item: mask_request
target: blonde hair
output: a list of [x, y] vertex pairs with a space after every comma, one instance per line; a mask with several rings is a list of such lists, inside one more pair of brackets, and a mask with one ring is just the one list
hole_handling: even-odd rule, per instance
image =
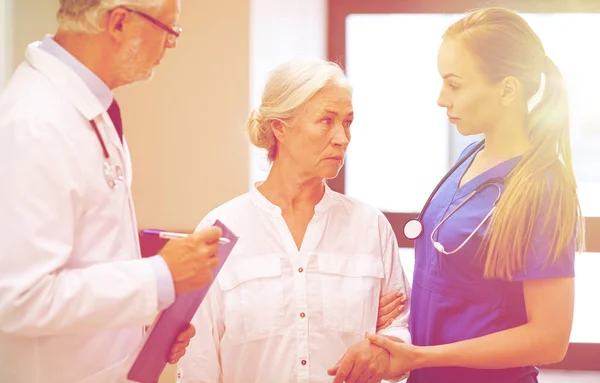
[[279, 121], [283, 124], [288, 126], [292, 124], [297, 110], [319, 91], [329, 85], [336, 85], [344, 87], [351, 91], [351, 87], [347, 80], [343, 71], [337, 64], [326, 60], [316, 59], [299, 59], [281, 64], [272, 71], [267, 81], [263, 92], [261, 105], [252, 111], [247, 122], [247, 127], [250, 140], [256, 147], [266, 149], [268, 153], [268, 159], [271, 163], [277, 156], [278, 144], [269, 124], [273, 121]]
[[120, 6], [126, 7], [140, 11], [156, 9], [164, 5], [165, 0], [60, 0], [60, 7], [57, 13], [57, 20], [61, 28], [73, 32], [80, 32], [93, 34], [101, 32], [100, 20], [109, 11]]
[[[576, 233], [579, 245], [583, 248], [583, 220], [577, 194], [571, 155], [568, 101], [565, 84], [559, 69], [547, 56], [540, 39], [523, 18], [513, 11], [501, 8], [486, 8], [472, 12], [448, 28], [443, 37], [457, 39], [479, 60], [481, 70], [494, 84], [511, 75], [522, 83], [528, 101], [540, 90], [542, 73], [545, 79], [543, 93], [540, 100], [528, 115], [529, 148], [520, 161], [507, 176], [505, 190], [488, 227], [481, 249], [486, 249], [484, 275], [489, 278], [505, 278], [511, 280], [518, 271], [525, 270], [526, 258], [535, 240], [534, 235], [542, 235], [549, 240], [549, 253], [545, 254], [546, 264], [555, 262], [564, 250], [569, 247]], [[543, 225], [539, 227], [538, 217], [545, 217]], [[535, 231], [541, 229], [543, 235]]]

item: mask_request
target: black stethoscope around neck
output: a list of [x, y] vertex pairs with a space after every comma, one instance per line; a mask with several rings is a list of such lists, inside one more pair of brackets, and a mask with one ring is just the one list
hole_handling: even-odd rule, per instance
[[[432, 231], [431, 236], [431, 240], [435, 248], [440, 252], [446, 254], [452, 254], [460, 250], [477, 231], [489, 218], [495, 209], [502, 192], [502, 190], [498, 184], [504, 183], [504, 178], [495, 178], [485, 182], [480, 185], [472, 192], [462, 202], [440, 221]], [[487, 215], [469, 236], [455, 249], [447, 252], [443, 245], [433, 239], [433, 235], [446, 220], [472, 197], [485, 188], [491, 186], [495, 186], [499, 192], [491, 210]], [[415, 240], [423, 234], [424, 228], [422, 221], [425, 212], [429, 206], [432, 200], [442, 186], [454, 172], [484, 145], [484, 139], [476, 145], [465, 155], [458, 161], [451, 168], [438, 183], [428, 198], [416, 219], [412, 219], [407, 222], [404, 227], [404, 234], [407, 239], [411, 240]]]

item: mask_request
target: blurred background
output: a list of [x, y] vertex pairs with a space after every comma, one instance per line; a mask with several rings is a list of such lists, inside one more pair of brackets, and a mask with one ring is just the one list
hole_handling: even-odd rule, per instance
[[[257, 106], [269, 71], [281, 61], [298, 56], [314, 56], [332, 59], [344, 67], [355, 89], [353, 139], [343, 171], [330, 185], [334, 189], [373, 204], [385, 212], [399, 236], [403, 264], [410, 277], [414, 263], [412, 245], [401, 237], [403, 223], [420, 210], [428, 194], [465, 146], [479, 137], [460, 137], [448, 123], [444, 111], [435, 104], [441, 83], [437, 70], [436, 56], [443, 30], [464, 12], [482, 6], [501, 5], [520, 11], [543, 40], [547, 53], [563, 71], [569, 92], [574, 160], [587, 227], [587, 251], [577, 255], [575, 317], [570, 349], [564, 362], [543, 368], [539, 382], [600, 383], [600, 312], [597, 299], [600, 289], [600, 115], [598, 91], [600, 87], [600, 53], [597, 42], [600, 31], [600, 0], [509, 0], [505, 1], [473, 0], [231, 0], [227, 1], [183, 0], [180, 24], [184, 30], [176, 49], [168, 51], [152, 81], [117, 90], [135, 171], [133, 183], [139, 227], [191, 232], [209, 210], [246, 191], [252, 182], [264, 179], [269, 170], [265, 152], [251, 148], [245, 133], [245, 121], [251, 109]], [[58, 0], [0, 0], [0, 89], [23, 57], [26, 45], [55, 31]], [[175, 369], [166, 370], [163, 382], [174, 382]]]

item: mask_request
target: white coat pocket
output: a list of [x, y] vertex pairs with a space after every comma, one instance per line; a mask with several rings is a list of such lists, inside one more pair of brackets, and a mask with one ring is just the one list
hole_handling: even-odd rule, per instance
[[332, 254], [319, 254], [318, 259], [318, 266], [320, 275], [323, 304], [323, 324], [326, 329], [352, 333], [363, 335], [367, 331], [375, 332], [378, 312], [378, 305], [381, 288], [381, 282], [384, 277], [384, 271], [382, 261], [378, 257], [367, 254], [342, 255]]
[[266, 255], [245, 259], [235, 258], [235, 263], [222, 272], [217, 279], [224, 296], [224, 317], [225, 331], [224, 335], [229, 341], [239, 344], [282, 334], [284, 329], [283, 296], [281, 261], [278, 255]]

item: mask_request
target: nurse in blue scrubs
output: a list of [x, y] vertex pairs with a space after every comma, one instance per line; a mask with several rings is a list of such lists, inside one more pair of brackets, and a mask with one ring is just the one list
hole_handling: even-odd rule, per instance
[[[387, 367], [390, 379], [411, 370], [408, 383], [474, 382], [491, 383], [537, 383], [538, 365], [562, 361], [568, 346], [572, 322], [574, 294], [574, 253], [583, 228], [571, 160], [567, 98], [564, 83], [558, 68], [547, 56], [540, 40], [521, 17], [509, 10], [489, 8], [471, 13], [450, 27], [445, 33], [438, 55], [438, 68], [444, 83], [438, 101], [462, 135], [483, 134], [485, 139], [466, 148], [454, 169], [441, 184], [421, 216], [422, 232], [415, 242], [416, 260], [412, 294], [410, 327], [414, 345], [405, 344], [377, 335], [367, 335], [372, 342], [391, 352]], [[538, 90], [542, 97], [531, 111], [528, 104]]]

